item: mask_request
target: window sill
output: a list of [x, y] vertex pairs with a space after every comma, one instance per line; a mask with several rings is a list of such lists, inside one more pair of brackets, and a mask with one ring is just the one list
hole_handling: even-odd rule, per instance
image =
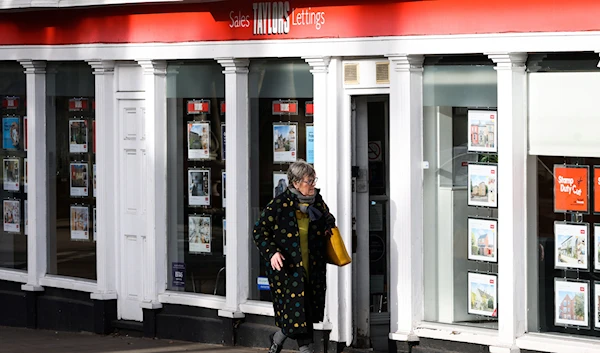
[[493, 346], [498, 344], [498, 331], [493, 329], [488, 329], [436, 323], [421, 323], [414, 331], [415, 335], [419, 337], [467, 343], [477, 344], [482, 345]]
[[577, 352], [581, 353], [594, 352], [598, 351], [599, 340], [586, 337], [579, 337], [571, 335], [547, 333], [528, 333], [516, 339], [516, 344], [520, 349], [540, 351], [545, 352], [568, 353]]
[[165, 304], [185, 305], [188, 306], [200, 307], [212, 309], [221, 310], [225, 307], [225, 297], [205, 294], [201, 294], [181, 292], [168, 291], [165, 293], [159, 295], [159, 302]]
[[0, 280], [2, 280], [23, 283], [27, 283], [27, 279], [28, 275], [26, 271], [13, 270], [7, 269], [0, 269]]
[[243, 313], [264, 316], [269, 316], [274, 317], [274, 311], [272, 302], [253, 301], [249, 301], [240, 305], [240, 309]]
[[47, 287], [57, 288], [71, 290], [93, 293], [97, 291], [97, 286], [96, 281], [89, 280], [47, 275], [40, 279], [40, 285]]

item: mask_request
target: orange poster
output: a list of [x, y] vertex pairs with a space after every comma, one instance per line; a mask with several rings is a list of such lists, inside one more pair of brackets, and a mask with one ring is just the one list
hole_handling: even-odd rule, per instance
[[594, 166], [593, 169], [593, 184], [594, 212], [596, 213], [600, 213], [600, 166]]
[[585, 166], [554, 165], [554, 206], [555, 212], [581, 212], [586, 213], [589, 211], [588, 176], [589, 168]]

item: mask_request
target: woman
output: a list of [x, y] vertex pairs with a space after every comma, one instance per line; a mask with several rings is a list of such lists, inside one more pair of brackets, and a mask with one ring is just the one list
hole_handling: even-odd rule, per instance
[[277, 196], [266, 206], [254, 228], [253, 236], [261, 256], [266, 262], [266, 272], [270, 285], [275, 315], [275, 323], [281, 329], [270, 336], [271, 345], [269, 353], [279, 353], [287, 337], [297, 340], [301, 353], [313, 353], [313, 324], [322, 320], [324, 313], [326, 282], [326, 240], [330, 229], [335, 226], [335, 219], [329, 212], [327, 207], [315, 186], [317, 179], [313, 166], [301, 160], [290, 165], [287, 174], [290, 185], [283, 193]]

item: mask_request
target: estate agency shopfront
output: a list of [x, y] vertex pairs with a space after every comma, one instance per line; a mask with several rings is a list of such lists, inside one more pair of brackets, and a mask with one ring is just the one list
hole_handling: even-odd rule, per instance
[[236, 1], [151, 5], [73, 7], [0, 12], [0, 91], [3, 225], [0, 244], [0, 325], [103, 333], [139, 331], [147, 336], [246, 346], [267, 346], [274, 315], [264, 266], [250, 238], [252, 224], [269, 200], [288, 185], [285, 173], [290, 163], [302, 158], [315, 166], [322, 195], [335, 216], [353, 261], [348, 267], [328, 267], [325, 318], [315, 326], [319, 350], [340, 351], [346, 346], [384, 351], [433, 351], [550, 352], [595, 351], [600, 333], [597, 224], [600, 153], [596, 145], [595, 88], [599, 85], [597, 3], [583, 0], [562, 4], [533, 1], [526, 7], [516, 0], [475, 6], [467, 0], [344, 2], [331, 0], [324, 2], [298, 1], [244, 3]]

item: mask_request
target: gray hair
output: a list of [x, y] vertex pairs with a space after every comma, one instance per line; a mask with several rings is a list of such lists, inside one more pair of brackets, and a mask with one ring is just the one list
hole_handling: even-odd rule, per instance
[[314, 177], [316, 174], [315, 170], [312, 165], [301, 159], [298, 160], [290, 165], [287, 172], [288, 180], [291, 185], [296, 182], [299, 182], [303, 180], [305, 176]]

